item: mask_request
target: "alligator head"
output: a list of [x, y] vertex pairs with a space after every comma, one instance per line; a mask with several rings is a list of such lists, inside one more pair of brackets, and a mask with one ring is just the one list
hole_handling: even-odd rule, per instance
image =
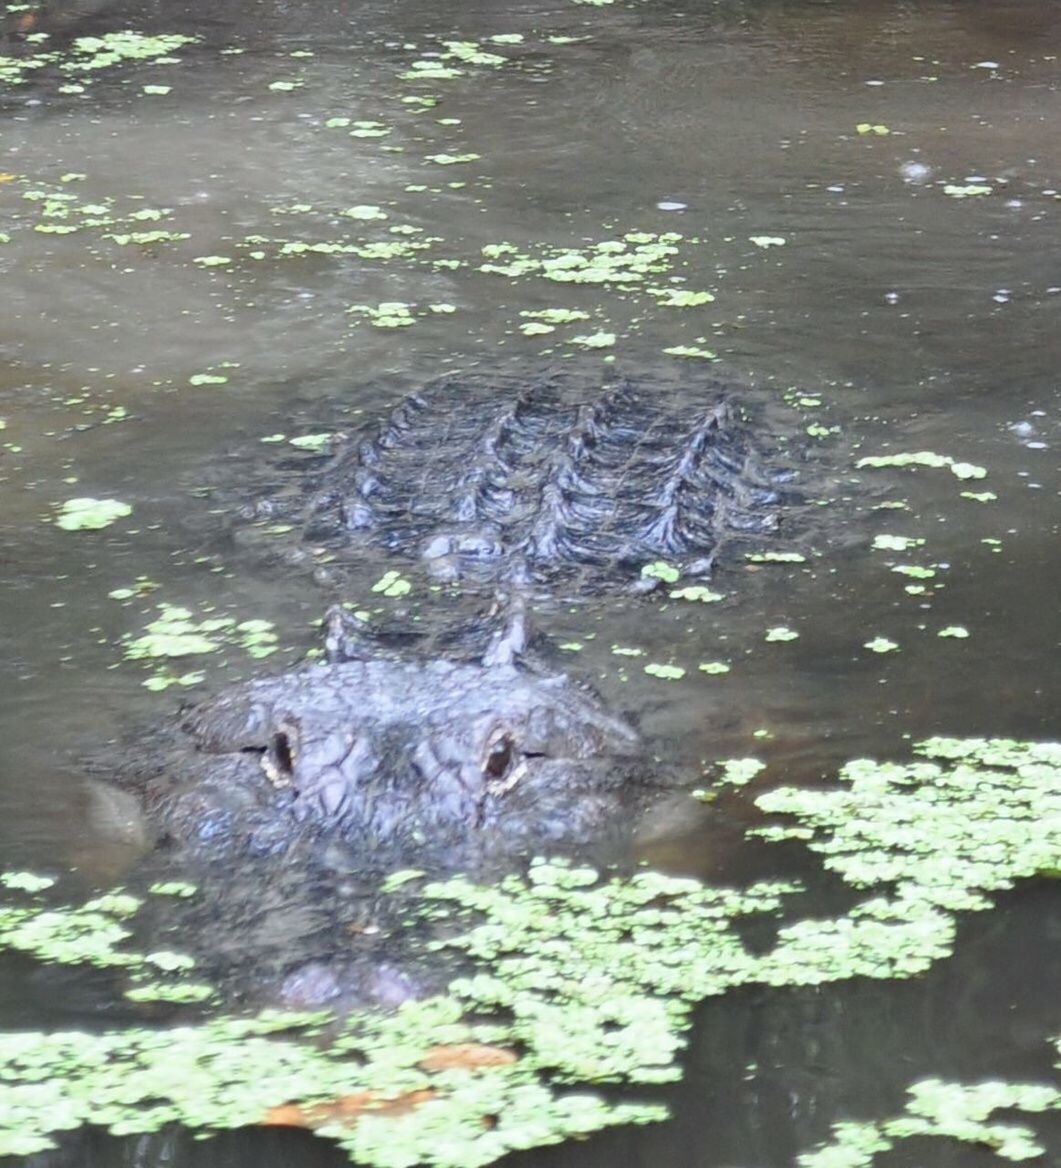
[[590, 838], [602, 824], [630, 819], [626, 812], [639, 798], [639, 738], [628, 724], [607, 712], [595, 695], [563, 675], [538, 674], [502, 653], [488, 664], [447, 660], [356, 660], [316, 665], [234, 686], [189, 713], [182, 724], [176, 758], [151, 784], [149, 801], [167, 836], [186, 843], [267, 852], [289, 846], [293, 839], [326, 833], [351, 843], [367, 862], [418, 864], [428, 855], [446, 855], [451, 863], [476, 853]]

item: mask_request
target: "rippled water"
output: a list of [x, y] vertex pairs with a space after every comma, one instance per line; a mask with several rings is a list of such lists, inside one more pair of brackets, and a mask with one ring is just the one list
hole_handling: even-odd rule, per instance
[[[132, 61], [100, 74], [83, 94], [64, 93], [53, 69], [0, 93], [0, 354], [0, 677], [0, 851], [4, 866], [71, 870], [70, 889], [118, 880], [143, 846], [126, 807], [84, 776], [82, 758], [177, 706], [176, 691], [149, 693], [141, 666], [123, 661], [121, 639], [139, 634], [160, 602], [275, 621], [287, 662], [310, 646], [324, 597], [305, 577], [233, 539], [224, 517], [261, 437], [307, 433], [379, 409], [444, 370], [536, 370], [577, 353], [576, 328], [525, 338], [520, 313], [564, 305], [591, 313], [583, 332], [615, 332], [615, 368], [674, 375], [673, 345], [708, 346], [756, 401], [817, 400], [790, 410], [792, 432], [818, 426], [811, 479], [828, 505], [805, 540], [806, 566], [731, 567], [720, 580], [728, 601], [696, 613], [618, 603], [551, 617], [553, 631], [585, 644], [571, 663], [641, 718], [647, 733], [699, 758], [760, 754], [773, 777], [812, 782], [849, 756], [907, 757], [909, 741], [929, 733], [1058, 736], [1058, 370], [1061, 366], [1061, 141], [1056, 134], [1061, 15], [1051, 4], [1003, 2], [576, 3], [84, 3], [44, 5], [32, 28], [14, 13], [7, 28], [53, 33], [52, 45], [121, 28], [198, 37], [171, 65]], [[1057, 901], [1038, 889], [1021, 891], [967, 930], [957, 956], [918, 983], [784, 994], [746, 993], [705, 1008], [671, 1124], [534, 1155], [546, 1163], [786, 1164], [842, 1117], [877, 1115], [918, 1074], [1033, 1076], [1044, 1072], [1043, 1038], [1056, 1028]], [[671, 309], [608, 289], [511, 280], [477, 271], [483, 245], [580, 247], [629, 231], [681, 231], [686, 286], [716, 295], [704, 308]], [[257, 1134], [198, 1144], [90, 1142], [76, 1152], [79, 1164], [310, 1163], [332, 1154], [307, 1138]], [[170, 210], [162, 227], [191, 237], [145, 249], [101, 239], [107, 228], [44, 234], [34, 190], [65, 191], [124, 216], [144, 207]], [[644, 844], [649, 861], [727, 881], [756, 863], [713, 824], [675, 825]], [[254, 258], [245, 238], [397, 240], [396, 224], [437, 240], [417, 257], [378, 263], [340, 254]], [[522, 43], [487, 47], [513, 60], [430, 83], [400, 76], [441, 41], [521, 33]], [[124, 500], [134, 514], [103, 532], [64, 532], [48, 522], [56, 504], [81, 494]], [[855, 471], [860, 455], [927, 449], [987, 468], [987, 479], [965, 483], [941, 469]], [[80, 1008], [16, 970], [0, 1008], [5, 1025], [54, 1008], [65, 1026]], [[925, 538], [914, 562], [938, 567], [930, 593], [910, 596], [890, 566], [909, 558], [869, 547], [881, 532]], [[620, 670], [610, 644], [632, 644], [688, 673], [671, 684]], [[393, 300], [419, 305], [412, 328], [377, 329], [346, 311]], [[240, 649], [204, 661], [209, 685], [262, 668]], [[143, 575], [161, 587], [131, 604], [107, 597]], [[386, 137], [352, 137], [335, 117], [383, 123]], [[351, 221], [343, 208], [378, 205], [387, 221]], [[767, 645], [765, 629], [792, 626], [799, 640]], [[731, 674], [707, 678], [698, 662], [730, 660]], [[880, 656], [862, 646], [879, 634], [901, 648]], [[448, 167], [425, 160], [440, 153], [478, 156]], [[433, 109], [401, 100], [420, 93], [440, 96]], [[978, 1164], [966, 1148], [939, 1163]], [[937, 637], [950, 624], [967, 628], [967, 639]], [[990, 489], [998, 499], [980, 503], [960, 493]], [[229, 380], [192, 386], [203, 371]], [[34, 51], [15, 38], [1, 52]]]

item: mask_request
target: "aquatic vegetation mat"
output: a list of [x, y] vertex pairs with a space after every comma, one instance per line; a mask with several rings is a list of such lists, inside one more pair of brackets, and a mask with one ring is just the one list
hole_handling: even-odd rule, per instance
[[[417, 889], [421, 916], [463, 924], [463, 931], [429, 945], [469, 958], [469, 969], [439, 997], [405, 1004], [392, 1015], [358, 1014], [337, 1023], [326, 1014], [265, 1013], [249, 1018], [218, 1016], [97, 1033], [5, 1033], [0, 1058], [0, 1154], [27, 1154], [52, 1146], [55, 1133], [91, 1123], [117, 1134], [151, 1131], [175, 1122], [201, 1132], [259, 1124], [306, 1126], [336, 1140], [360, 1162], [388, 1166], [485, 1164], [506, 1153], [621, 1124], [658, 1120], [666, 1114], [658, 1104], [602, 1098], [589, 1090], [597, 1084], [654, 1084], [673, 1080], [695, 1002], [745, 984], [785, 986], [827, 983], [856, 976], [897, 979], [922, 972], [952, 950], [957, 913], [990, 909], [991, 895], [1030, 875], [1061, 871], [1061, 745], [937, 738], [922, 744], [911, 764], [852, 761], [833, 790], [780, 788], [757, 798], [762, 810], [787, 817], [757, 834], [803, 841], [857, 893], [849, 911], [832, 918], [801, 917], [805, 896], [796, 882], [765, 881], [737, 890], [647, 871], [608, 880], [592, 868], [542, 860], [490, 887], [463, 877], [430, 883], [420, 871], [394, 873], [380, 891]], [[47, 905], [51, 880], [31, 873], [6, 873], [0, 883], [14, 902], [0, 914], [0, 945], [52, 961], [126, 968], [152, 999], [150, 978], [171, 988], [151, 1000], [196, 1002], [202, 987], [180, 996], [182, 979], [201, 987], [192, 962], [176, 953], [138, 953], [127, 947], [140, 900], [121, 891], [66, 910]], [[806, 1164], [867, 1164], [889, 1141], [916, 1131], [973, 1138], [996, 1107], [1056, 1107], [1056, 1090], [1028, 1085], [996, 1090], [918, 1084], [906, 1114], [881, 1124], [839, 1126], [836, 1138], [848, 1159], [821, 1151]], [[778, 922], [773, 945], [752, 951], [742, 939], [742, 922], [755, 917]], [[762, 765], [750, 759], [725, 762], [727, 782], [743, 782]], [[154, 885], [150, 894], [181, 899], [196, 895], [187, 883]], [[1027, 1147], [1030, 1136], [1004, 1135], [1007, 1148]]]
[[988, 1150], [1001, 1160], [1020, 1161], [1036, 1159], [1047, 1152], [1031, 1125], [993, 1119], [994, 1111], [1015, 1111], [1031, 1115], [1061, 1109], [1061, 1090], [1050, 1085], [992, 1081], [970, 1084], [928, 1079], [912, 1084], [908, 1090], [909, 1100], [903, 1112], [887, 1120], [872, 1122], [846, 1122], [834, 1125], [831, 1141], [797, 1158], [798, 1168], [872, 1168], [878, 1158], [907, 1139], [931, 1137], [947, 1139]]
[[[18, 85], [26, 83], [33, 75], [49, 69], [55, 69], [64, 80], [58, 90], [65, 93], [78, 93], [91, 83], [95, 74], [132, 61], [153, 61], [163, 63], [171, 59], [174, 51], [195, 42], [197, 37], [179, 34], [150, 35], [131, 30], [120, 30], [97, 36], [78, 37], [65, 49], [50, 50], [46, 48], [16, 56], [0, 55], [0, 85]], [[35, 34], [36, 43], [47, 42], [47, 34]]]

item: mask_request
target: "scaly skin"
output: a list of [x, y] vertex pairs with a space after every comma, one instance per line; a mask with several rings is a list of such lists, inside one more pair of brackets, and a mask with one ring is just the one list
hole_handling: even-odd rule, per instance
[[273, 851], [302, 836], [328, 835], [341, 838], [382, 867], [421, 863], [426, 855], [467, 856], [588, 838], [611, 818], [642, 803], [655, 782], [639, 756], [639, 737], [629, 725], [607, 713], [596, 698], [563, 675], [542, 675], [512, 663], [489, 665], [443, 661], [366, 660], [315, 666], [234, 686], [192, 712], [185, 721], [168, 765], [145, 785], [148, 805], [166, 837], [197, 849]]
[[521, 580], [577, 576], [585, 587], [628, 581], [645, 564], [662, 558], [680, 565], [688, 575], [708, 575], [718, 547], [726, 540], [775, 532], [784, 475], [764, 472], [741, 412], [718, 382], [679, 388], [624, 379], [605, 386], [553, 377], [514, 387], [464, 378], [442, 381], [407, 399], [381, 423], [350, 439], [322, 474], [308, 534], [335, 547], [375, 545], [408, 558], [420, 557], [438, 579]]

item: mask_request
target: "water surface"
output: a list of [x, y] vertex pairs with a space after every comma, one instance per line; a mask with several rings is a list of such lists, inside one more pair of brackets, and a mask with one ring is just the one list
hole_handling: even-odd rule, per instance
[[[135, 60], [98, 73], [80, 94], [52, 67], [0, 92], [0, 264], [4, 309], [0, 317], [0, 603], [0, 850], [5, 866], [62, 871], [70, 895], [121, 879], [143, 846], [126, 810], [85, 778], [81, 759], [175, 709], [183, 694], [145, 690], [145, 668], [123, 660], [122, 641], [140, 634], [160, 602], [274, 621], [283, 647], [267, 664], [294, 660], [311, 645], [325, 596], [305, 578], [232, 537], [226, 511], [260, 439], [355, 424], [443, 371], [535, 370], [570, 359], [645, 374], [732, 377], [814, 449], [807, 475], [827, 506], [801, 536], [806, 565], [730, 565], [719, 580], [728, 600], [700, 611], [622, 603], [550, 616], [557, 638], [584, 644], [570, 663], [687, 757], [762, 756], [771, 781], [817, 781], [850, 756], [907, 757], [910, 740], [934, 733], [1050, 738], [1058, 731], [1058, 369], [1061, 365], [1061, 276], [1057, 263], [1061, 147], [1056, 133], [1061, 17], [1051, 6], [1028, 2], [576, 3], [112, 3], [86, 0], [9, 16], [8, 54], [35, 52], [25, 33], [50, 32], [49, 47], [124, 28], [197, 37], [169, 65]], [[918, 1075], [1040, 1077], [1048, 1070], [1043, 1040], [1056, 1030], [1056, 899], [1033, 887], [968, 927], [957, 956], [916, 984], [737, 995], [705, 1008], [670, 1124], [532, 1156], [548, 1163], [788, 1164], [840, 1119], [881, 1115]], [[481, 272], [483, 246], [582, 248], [630, 231], [683, 234], [673, 275], [716, 298], [695, 309], [668, 309], [643, 294]], [[79, 1164], [311, 1163], [335, 1157], [308, 1137], [256, 1134], [209, 1143], [91, 1141], [70, 1152]], [[674, 870], [729, 881], [758, 866], [719, 826], [695, 818], [645, 842], [643, 857]], [[467, 64], [458, 78], [418, 81], [403, 76], [449, 41], [500, 35], [524, 40], [485, 47], [510, 59], [504, 66]], [[102, 532], [66, 532], [47, 522], [65, 499], [86, 495], [124, 500], [134, 514]], [[987, 479], [965, 483], [943, 469], [855, 471], [858, 456], [926, 449], [986, 468]], [[387, 261], [340, 254], [281, 255], [284, 243], [357, 238], [363, 242], [432, 240], [430, 248]], [[59, 191], [124, 224], [42, 233], [42, 207]], [[35, 1018], [90, 1021], [100, 1002], [70, 1006], [29, 974]], [[263, 666], [234, 646], [201, 662], [210, 687]], [[589, 321], [525, 337], [521, 312], [581, 308]], [[349, 307], [411, 304], [413, 326], [381, 329]], [[27, 981], [15, 969], [0, 1007], [5, 1026], [24, 1025]], [[889, 569], [912, 556], [938, 573], [923, 595]], [[189, 238], [125, 246], [103, 235], [157, 227]], [[870, 548], [881, 532], [925, 539], [909, 556]], [[641, 660], [684, 666], [678, 683], [644, 677]], [[141, 576], [160, 587], [130, 602], [108, 597]], [[715, 351], [721, 364], [663, 354], [678, 344]], [[614, 333], [614, 346], [586, 353], [574, 336]], [[633, 666], [609, 652], [615, 642], [646, 650]], [[783, 624], [800, 639], [768, 645], [764, 631]], [[733, 671], [706, 677], [696, 665], [721, 658]], [[887, 655], [864, 649], [878, 635], [900, 645]], [[358, 121], [377, 124], [383, 136], [350, 136]], [[386, 220], [344, 216], [353, 207], [380, 209]], [[161, 222], [128, 219], [142, 208], [165, 210]], [[945, 1163], [978, 1164], [966, 1147]]]

